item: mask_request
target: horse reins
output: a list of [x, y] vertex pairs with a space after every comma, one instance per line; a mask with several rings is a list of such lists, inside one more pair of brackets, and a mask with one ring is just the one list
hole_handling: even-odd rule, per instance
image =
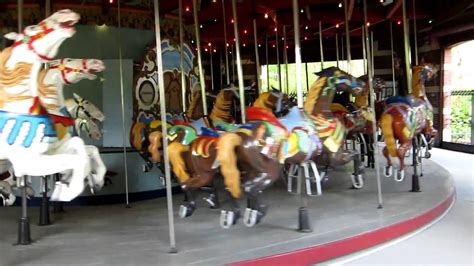
[[72, 72], [77, 73], [86, 73], [87, 65], [87, 59], [82, 59], [82, 69], [77, 68], [69, 67], [64, 64], [64, 58], [60, 59], [60, 63], [57, 65], [53, 65], [48, 69], [57, 69], [60, 71], [63, 81], [67, 84], [71, 84], [71, 83], [67, 78], [67, 74]]
[[34, 42], [42, 38], [48, 34], [54, 31], [54, 29], [52, 28], [48, 28], [45, 24], [44, 22], [41, 22], [37, 25], [43, 30], [38, 33], [34, 35], [30, 36], [24, 31], [22, 32], [23, 36], [22, 40], [16, 41], [12, 46], [12, 48], [16, 47], [22, 44], [27, 44], [28, 49], [32, 51], [42, 59], [48, 61], [54, 60], [51, 58], [45, 55], [43, 55], [37, 52], [33, 45]]

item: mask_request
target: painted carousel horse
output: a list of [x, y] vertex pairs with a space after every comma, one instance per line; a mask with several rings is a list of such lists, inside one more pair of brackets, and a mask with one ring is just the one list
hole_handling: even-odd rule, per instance
[[[413, 67], [412, 94], [407, 97], [391, 97], [386, 100], [387, 104], [386, 108], [381, 117], [380, 124], [386, 145], [382, 151], [387, 160], [387, 164], [384, 175], [388, 176], [392, 176], [393, 169], [390, 157], [398, 157], [400, 164], [399, 169], [396, 169], [395, 180], [401, 182], [405, 176], [405, 165], [404, 160], [406, 152], [412, 147], [412, 142], [418, 150], [418, 135], [425, 137], [426, 135], [432, 142], [438, 133], [433, 127], [433, 112], [432, 107], [426, 96], [424, 84], [434, 76], [437, 70], [435, 67], [429, 64], [423, 64], [418, 66]], [[397, 139], [400, 143], [397, 149]], [[418, 156], [414, 152], [413, 156]]]
[[[49, 68], [40, 72], [39, 77], [39, 94], [41, 102], [47, 110], [56, 120], [61, 121], [60, 123], [55, 123], [55, 128], [58, 133], [59, 140], [68, 139], [74, 136], [79, 135], [82, 129], [94, 134], [89, 136], [99, 139], [101, 135], [100, 131], [94, 121], [102, 121], [106, 118], [101, 111], [91, 103], [74, 93], [72, 99], [64, 99], [64, 95], [63, 90], [65, 85], [78, 83], [82, 80], [93, 80], [97, 78], [96, 74], [105, 70], [104, 64], [101, 60], [95, 59], [76, 59], [66, 58], [48, 62]], [[98, 148], [92, 145], [85, 145], [86, 151], [90, 159], [91, 172], [95, 174], [87, 179], [92, 192], [99, 189], [103, 186], [106, 168], [100, 156]]]
[[304, 112], [293, 106], [286, 115], [279, 119], [265, 109], [253, 106], [246, 109], [248, 123], [233, 132], [224, 133], [217, 141], [217, 156], [216, 161], [220, 166], [220, 170], [231, 199], [232, 210], [221, 210], [220, 224], [224, 228], [228, 228], [235, 224], [240, 216], [240, 208], [236, 200], [242, 196], [242, 188], [248, 199], [248, 205], [245, 211], [243, 219], [245, 225], [251, 227], [260, 222], [266, 214], [266, 205], [260, 203], [260, 194], [273, 183], [282, 176], [283, 166], [285, 162], [297, 164], [309, 159], [322, 151], [322, 147], [315, 128]]
[[[130, 133], [130, 138], [131, 146], [134, 147], [145, 162], [143, 169], [144, 172], [148, 172], [153, 168], [154, 162], [157, 164], [161, 164], [161, 153], [154, 155], [158, 157], [153, 158], [149, 150], [156, 150], [161, 149], [161, 119], [156, 119], [148, 122], [136, 122], [132, 127]], [[198, 120], [204, 116], [203, 111], [202, 100], [200, 91], [195, 91], [191, 101], [185, 114], [184, 112], [181, 117], [168, 114], [167, 119], [167, 127], [169, 128], [174, 125], [174, 121], [181, 120], [186, 122]], [[150, 140], [152, 140], [153, 146], [150, 148]]]
[[79, 15], [69, 10], [62, 10], [55, 13], [37, 25], [26, 27], [22, 34], [10, 33], [5, 36], [16, 41], [13, 45], [3, 50], [0, 55], [0, 160], [9, 160], [16, 176], [43, 176], [58, 173], [64, 173], [62, 180], [57, 183], [51, 197], [55, 201], [69, 201], [78, 196], [84, 190], [84, 179], [88, 177], [91, 172], [90, 162], [82, 139], [75, 137], [62, 141], [58, 141], [58, 135], [54, 125], [56, 121], [40, 103], [38, 87], [38, 74], [43, 62], [51, 60], [56, 54], [61, 43], [75, 33], [73, 26], [79, 19]]
[[[226, 130], [231, 129], [235, 121], [232, 112], [235, 100], [240, 98], [237, 87], [232, 84], [230, 86], [223, 89], [214, 97], [214, 104], [210, 113], [209, 116], [202, 116], [193, 121], [176, 120], [167, 123], [169, 128], [175, 124], [182, 125], [188, 125], [195, 129], [197, 135], [201, 135], [201, 128], [213, 128], [217, 127]], [[158, 125], [152, 130], [145, 131], [148, 136], [148, 144], [146, 154], [151, 155], [151, 161], [156, 164], [161, 163], [161, 152], [162, 143], [161, 120], [158, 127]], [[132, 129], [135, 144], [137, 144], [141, 141], [140, 134], [140, 127]], [[200, 101], [193, 106], [194, 98], [190, 107], [197, 108], [202, 108], [201, 101]], [[253, 85], [243, 88], [246, 90], [251, 90]]]
[[[347, 139], [351, 139], [353, 144], [360, 143], [361, 161], [364, 162], [367, 155], [367, 167], [374, 167], [374, 163], [373, 130], [373, 123], [375, 120], [376, 115], [369, 105], [369, 93], [368, 78], [365, 74], [364, 76], [359, 77], [366, 85], [361, 93], [355, 96], [354, 102], [350, 102], [350, 96], [348, 93], [336, 94], [334, 101], [331, 105], [331, 109], [335, 115], [337, 117], [343, 122], [348, 132]], [[385, 81], [377, 77], [373, 79], [374, 92], [379, 92], [385, 88]]]
[[[219, 170], [214, 166], [217, 154], [216, 150], [216, 146], [220, 133], [225, 131], [238, 129], [236, 125], [226, 124], [220, 120], [214, 120], [215, 129], [219, 132], [206, 128], [201, 128], [201, 133], [192, 125], [177, 125], [171, 128], [169, 132], [169, 137], [173, 142], [167, 147], [171, 163], [173, 167], [173, 171], [186, 194], [188, 200], [180, 208], [180, 218], [191, 216], [196, 208], [196, 190], [204, 188], [210, 193], [209, 196], [204, 198], [212, 207], [217, 207], [219, 204], [215, 190], [205, 186], [214, 186], [215, 177], [219, 174]], [[283, 93], [276, 91], [261, 93], [253, 105], [257, 107], [280, 114], [284, 112], [283, 108], [288, 108], [288, 98]], [[217, 100], [214, 108], [219, 105]]]
[[102, 122], [105, 120], [105, 116], [100, 109], [95, 106], [94, 104], [78, 95], [79, 94], [74, 93], [72, 98], [66, 99], [65, 102], [67, 109], [71, 116], [75, 121], [75, 129], [78, 136], [81, 136], [81, 133], [85, 133], [90, 138], [96, 140], [100, 140], [102, 137], [102, 133], [98, 125], [98, 122]]
[[334, 115], [330, 108], [330, 104], [332, 103], [336, 93], [348, 92], [356, 96], [364, 91], [364, 82], [335, 67], [331, 67], [315, 74], [319, 77], [311, 87], [304, 105], [304, 109], [309, 116], [316, 127], [324, 148], [323, 153], [313, 158], [319, 165], [325, 166], [321, 176], [322, 179], [327, 173], [327, 167], [341, 165], [354, 161], [354, 171], [351, 176], [352, 183], [355, 188], [361, 188], [363, 184], [362, 172], [363, 168], [360, 161], [360, 153], [356, 150], [343, 150], [343, 145], [347, 132], [345, 125]]

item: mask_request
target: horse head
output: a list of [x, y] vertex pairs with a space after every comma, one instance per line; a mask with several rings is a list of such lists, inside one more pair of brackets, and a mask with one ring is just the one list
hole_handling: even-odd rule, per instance
[[336, 67], [329, 67], [316, 74], [321, 77], [327, 77], [327, 82], [330, 87], [334, 87], [338, 93], [348, 92], [354, 96], [359, 95], [364, 92], [365, 85], [364, 81], [351, 75], [347, 72], [343, 71]]
[[74, 25], [80, 20], [80, 15], [68, 9], [64, 9], [56, 12], [36, 25], [27, 26], [21, 34], [12, 32], [5, 35], [6, 38], [14, 41], [14, 44], [12, 45], [13, 51], [11, 66], [18, 62], [40, 62], [49, 61], [57, 55], [60, 45], [68, 38], [72, 37], [75, 33]]
[[63, 58], [65, 59], [54, 60], [49, 63], [49, 69], [54, 75], [54, 77], [60, 78], [60, 82], [64, 84], [71, 84], [76, 83], [84, 79], [93, 80], [97, 78], [96, 74], [105, 70], [105, 66], [102, 60], [94, 59], [79, 59]]
[[95, 105], [79, 96], [79, 95], [75, 93], [73, 94], [75, 106], [72, 108], [70, 107], [68, 108], [76, 120], [77, 130], [78, 132], [82, 129], [87, 132], [90, 138], [97, 140], [101, 138], [102, 134], [97, 124], [98, 122], [102, 122], [105, 120], [105, 116]]

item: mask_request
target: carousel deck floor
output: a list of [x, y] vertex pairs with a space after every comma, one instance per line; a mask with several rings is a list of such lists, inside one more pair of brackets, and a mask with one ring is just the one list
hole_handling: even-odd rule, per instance
[[[177, 212], [183, 195], [173, 196], [178, 254], [169, 254], [169, 237], [166, 204], [165, 198], [133, 203], [129, 210], [122, 205], [114, 205], [90, 207], [80, 206], [68, 206], [64, 214], [52, 214], [53, 225], [38, 227], [38, 207], [30, 208], [31, 232], [34, 243], [28, 246], [13, 246], [17, 236], [17, 221], [22, 209], [15, 207], [1, 208], [0, 239], [0, 265], [152, 265], [181, 265], [185, 264], [204, 265], [219, 265], [244, 261], [272, 265], [286, 263], [271, 258], [284, 258], [288, 253], [291, 264], [307, 264], [308, 260], [298, 261], [298, 256], [312, 257], [316, 253], [326, 254], [323, 249], [337, 242], [342, 245], [331, 247], [349, 250], [366, 245], [368, 240], [360, 236], [402, 223], [413, 230], [422, 225], [417, 218], [423, 216], [430, 221], [445, 210], [453, 198], [454, 188], [451, 176], [444, 168], [429, 160], [424, 160], [424, 175], [421, 180], [422, 193], [411, 193], [411, 169], [408, 170], [408, 178], [403, 182], [399, 183], [382, 175], [383, 209], [378, 209], [375, 172], [372, 168], [366, 171], [366, 186], [360, 190], [350, 190], [349, 169], [330, 172], [330, 179], [324, 184], [322, 196], [309, 198], [308, 202], [313, 233], [301, 233], [296, 231], [301, 197], [287, 193], [282, 183], [265, 192], [263, 199], [270, 207], [262, 223], [249, 229], [240, 222], [227, 231], [219, 226], [219, 211], [209, 209], [203, 201], [199, 201], [199, 207], [193, 216], [186, 219], [178, 219]], [[321, 247], [310, 254], [312, 247]], [[378, 238], [391, 239], [386, 234]], [[267, 256], [267, 260], [253, 260]]]

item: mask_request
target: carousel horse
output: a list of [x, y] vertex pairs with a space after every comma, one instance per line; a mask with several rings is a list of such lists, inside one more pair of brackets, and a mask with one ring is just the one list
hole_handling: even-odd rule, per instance
[[[393, 168], [390, 157], [398, 157], [400, 165], [398, 170], [396, 168], [395, 180], [401, 182], [405, 176], [405, 165], [404, 160], [406, 152], [411, 148], [413, 143], [416, 149], [418, 149], [418, 136], [427, 137], [431, 141], [426, 143], [428, 147], [437, 135], [437, 130], [433, 128], [433, 109], [426, 95], [424, 84], [436, 74], [437, 70], [433, 65], [427, 64], [423, 64], [413, 67], [412, 94], [406, 97], [391, 97], [386, 100], [387, 105], [381, 117], [380, 124], [386, 145], [383, 150], [383, 154], [387, 160], [387, 165], [384, 173], [387, 177], [392, 176]], [[400, 142], [398, 149], [397, 147], [397, 140]], [[418, 156], [414, 152], [413, 156]]]
[[[211, 129], [205, 128], [201, 128], [201, 133], [191, 125], [177, 125], [171, 128], [169, 132], [169, 138], [172, 142], [168, 147], [168, 151], [173, 171], [187, 196], [188, 201], [182, 204], [180, 208], [180, 218], [191, 216], [196, 208], [196, 202], [195, 197], [196, 190], [201, 189], [206, 186], [214, 186], [215, 177], [219, 174], [219, 170], [214, 166], [217, 154], [216, 150], [216, 146], [220, 133], [229, 130], [234, 130], [239, 127], [225, 123], [219, 119], [218, 112], [213, 112], [216, 107], [222, 114], [221, 102], [218, 98], [211, 113], [216, 120], [213, 120], [217, 132]], [[285, 112], [283, 109], [289, 106], [286, 95], [278, 91], [261, 93], [253, 105], [257, 107], [280, 114]], [[215, 188], [213, 189], [207, 187], [204, 189], [210, 192], [209, 196], [204, 198], [213, 208], [219, 205]], [[234, 93], [229, 91], [227, 94]]]
[[350, 177], [354, 188], [363, 188], [363, 180], [362, 175], [363, 165], [361, 165], [359, 153], [357, 150], [344, 150], [343, 145], [347, 132], [345, 125], [334, 115], [330, 108], [330, 104], [332, 103], [336, 93], [341, 93], [348, 92], [355, 96], [363, 92], [365, 85], [363, 81], [354, 77], [347, 73], [342, 71], [336, 67], [331, 67], [315, 74], [320, 76], [311, 87], [304, 105], [304, 109], [311, 119], [317, 130], [320, 138], [323, 144], [323, 151], [320, 155], [313, 157], [313, 160], [324, 167], [321, 177], [322, 179], [327, 173], [327, 169], [331, 166], [343, 165], [351, 161], [354, 161], [354, 171]]
[[242, 188], [248, 199], [248, 204], [243, 219], [246, 226], [250, 227], [259, 223], [266, 214], [266, 205], [260, 203], [260, 194], [273, 183], [282, 176], [284, 162], [298, 164], [320, 153], [322, 148], [316, 129], [304, 112], [295, 106], [290, 108], [289, 112], [281, 118], [276, 118], [274, 114], [264, 109], [253, 106], [246, 109], [248, 123], [233, 132], [226, 132], [218, 139], [216, 165], [218, 164], [226, 186], [231, 199], [232, 210], [221, 210], [220, 224], [224, 228], [228, 228], [237, 222], [240, 216], [240, 208], [236, 200], [242, 196]]
[[102, 133], [97, 123], [105, 121], [105, 116], [99, 108], [89, 101], [84, 99], [76, 93], [73, 93], [73, 98], [66, 99], [65, 102], [68, 111], [71, 115], [75, 122], [75, 128], [76, 132], [80, 137], [82, 132], [86, 133], [89, 138], [96, 140], [100, 140], [102, 137]]
[[59, 46], [68, 38], [72, 37], [75, 32], [74, 25], [79, 21], [79, 15], [69, 10], [61, 10], [42, 21], [38, 25], [28, 26], [21, 34], [10, 33], [5, 36], [14, 40], [13, 45], [3, 50], [0, 55], [0, 160], [9, 160], [11, 164], [16, 177], [29, 176], [43, 176], [58, 173], [64, 174], [61, 180], [57, 182], [51, 197], [52, 201], [69, 201], [81, 194], [84, 189], [84, 181], [90, 174], [95, 175], [92, 179], [102, 178], [91, 172], [91, 167], [84, 143], [79, 137], [73, 137], [62, 141], [58, 140], [58, 135], [53, 124], [61, 121], [50, 115], [39, 100], [38, 75], [43, 63], [49, 61], [57, 54]]
[[[154, 162], [157, 164], [161, 164], [161, 157], [159, 153], [156, 158], [152, 159], [149, 149], [161, 149], [161, 119], [156, 119], [149, 122], [135, 122], [130, 131], [130, 138], [131, 146], [134, 147], [145, 162], [143, 169], [144, 172], [148, 172], [153, 168]], [[167, 127], [169, 128], [174, 125], [174, 121], [178, 120], [185, 121], [194, 121], [199, 119], [204, 116], [203, 113], [203, 108], [201, 94], [200, 90], [193, 93], [191, 102], [188, 107], [187, 111], [180, 116], [173, 116], [170, 114], [167, 115]], [[151, 139], [153, 142], [153, 147], [150, 147]]]
[[[93, 104], [74, 93], [72, 99], [64, 99], [63, 89], [65, 85], [74, 84], [86, 79], [93, 80], [97, 78], [96, 74], [104, 71], [105, 67], [103, 61], [96, 59], [80, 59], [62, 58], [64, 59], [55, 60], [48, 62], [48, 68], [40, 72], [39, 77], [39, 92], [40, 100], [42, 104], [52, 116], [61, 121], [61, 123], [55, 123], [55, 128], [58, 133], [58, 137], [60, 141], [75, 136], [80, 136], [81, 129], [90, 132], [89, 136], [100, 140], [101, 134], [95, 121], [102, 121], [106, 118], [101, 111]], [[98, 148], [92, 145], [85, 145], [86, 151], [90, 159], [91, 172], [95, 173], [96, 178], [93, 180], [91, 175], [88, 180], [92, 194], [103, 186], [106, 168], [101, 158]]]
[[[194, 128], [197, 135], [201, 135], [201, 128], [222, 128], [225, 130], [229, 130], [233, 128], [233, 122], [235, 122], [232, 110], [234, 107], [234, 100], [240, 97], [237, 87], [231, 84], [229, 86], [219, 91], [219, 92], [215, 97], [211, 96], [214, 100], [214, 104], [210, 113], [209, 116], [202, 116], [193, 121], [176, 119], [172, 122], [168, 122], [168, 129], [175, 125], [188, 126]], [[148, 138], [147, 154], [151, 154], [151, 161], [156, 164], [161, 163], [161, 150], [162, 144], [161, 121], [158, 128], [157, 126], [155, 130], [149, 131]], [[139, 134], [134, 134], [134, 141], [136, 145], [140, 142]], [[193, 105], [194, 98], [189, 108], [202, 108], [202, 105], [197, 104]], [[255, 84], [244, 88], [247, 91], [252, 89]], [[139, 128], [134, 128], [132, 132], [139, 132]], [[203, 101], [199, 101], [200, 104]]]
[[[367, 167], [374, 167], [374, 163], [373, 130], [373, 123], [376, 119], [376, 115], [369, 105], [369, 93], [368, 78], [365, 74], [364, 76], [359, 77], [366, 85], [363, 89], [363, 91], [354, 97], [354, 102], [350, 102], [350, 96], [348, 93], [336, 94], [334, 101], [330, 107], [333, 112], [344, 124], [348, 131], [348, 135], [347, 139], [351, 139], [353, 144], [360, 143], [361, 161], [364, 162], [367, 155]], [[374, 92], [377, 93], [381, 91], [385, 88], [385, 81], [375, 76], [373, 80]]]

